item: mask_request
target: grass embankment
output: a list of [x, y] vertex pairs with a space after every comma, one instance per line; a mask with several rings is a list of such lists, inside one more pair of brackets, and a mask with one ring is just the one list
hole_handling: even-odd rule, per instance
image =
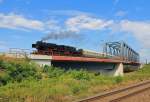
[[[46, 67], [40, 67], [34, 63], [28, 60], [8, 58], [1, 55], [0, 60], [0, 97], [3, 98], [3, 101], [7, 101], [8, 99], [12, 102], [68, 102], [81, 98], [95, 94], [103, 91], [109, 89], [122, 85], [124, 85], [134, 81], [138, 81], [145, 80], [150, 78], [150, 65], [146, 65], [144, 68], [130, 74], [128, 74], [123, 77], [117, 76], [119, 77], [112, 77], [108, 76], [96, 75], [94, 73], [90, 73], [84, 70], [76, 71], [77, 70], [72, 70], [66, 71], [62, 69], [45, 66]], [[0, 101], [2, 100], [1, 98]]]

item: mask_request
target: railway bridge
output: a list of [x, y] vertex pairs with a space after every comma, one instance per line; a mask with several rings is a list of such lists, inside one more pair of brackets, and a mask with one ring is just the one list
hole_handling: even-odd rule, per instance
[[86, 69], [86, 70], [102, 74], [106, 74], [115, 76], [122, 75], [123, 75], [124, 72], [128, 71], [132, 71], [136, 70], [141, 67], [139, 66], [141, 65], [139, 61], [139, 54], [135, 51], [129, 46], [124, 42], [120, 41], [122, 42], [106, 42], [103, 47], [103, 53], [101, 53], [101, 57], [89, 57], [77, 56], [53, 55], [32, 54], [31, 54], [21, 49], [20, 51], [11, 51], [6, 55], [13, 56], [14, 56], [18, 58], [27, 57], [34, 61], [42, 66], [44, 65], [48, 65], [56, 67], [65, 68], [66, 70], [71, 68], [72, 69]]
[[41, 65], [46, 65], [44, 64], [51, 65], [57, 67], [61, 67], [67, 69], [86, 69], [86, 70], [102, 74], [106, 74], [115, 76], [122, 75], [123, 75], [124, 72], [129, 71], [137, 70], [140, 66], [139, 58], [139, 54], [135, 51], [129, 46], [124, 42], [120, 41], [122, 42], [108, 42], [104, 44], [103, 49], [103, 57], [99, 58], [86, 57], [72, 56], [68, 56], [50, 55], [31, 55], [30, 58]]

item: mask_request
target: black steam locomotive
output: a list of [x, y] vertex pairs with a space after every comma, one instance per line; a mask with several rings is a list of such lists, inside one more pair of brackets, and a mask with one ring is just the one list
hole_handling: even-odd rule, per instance
[[78, 49], [74, 47], [63, 45], [59, 45], [51, 43], [47, 43], [42, 41], [37, 41], [36, 44], [32, 44], [32, 48], [36, 48], [38, 50], [32, 53], [36, 54], [49, 55], [58, 55], [73, 56], [82, 56], [82, 49]]

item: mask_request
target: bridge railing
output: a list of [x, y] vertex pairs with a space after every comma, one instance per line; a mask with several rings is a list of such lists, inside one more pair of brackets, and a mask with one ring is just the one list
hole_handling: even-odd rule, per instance
[[15, 48], [10, 48], [8, 52], [8, 53], [11, 57], [11, 55], [14, 57], [19, 58], [23, 58], [31, 56], [30, 55], [30, 50], [29, 49], [25, 49]]

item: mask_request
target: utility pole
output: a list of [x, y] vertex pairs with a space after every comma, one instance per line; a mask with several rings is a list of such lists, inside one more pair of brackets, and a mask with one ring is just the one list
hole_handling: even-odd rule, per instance
[[146, 64], [148, 64], [147, 59], [146, 60]]

